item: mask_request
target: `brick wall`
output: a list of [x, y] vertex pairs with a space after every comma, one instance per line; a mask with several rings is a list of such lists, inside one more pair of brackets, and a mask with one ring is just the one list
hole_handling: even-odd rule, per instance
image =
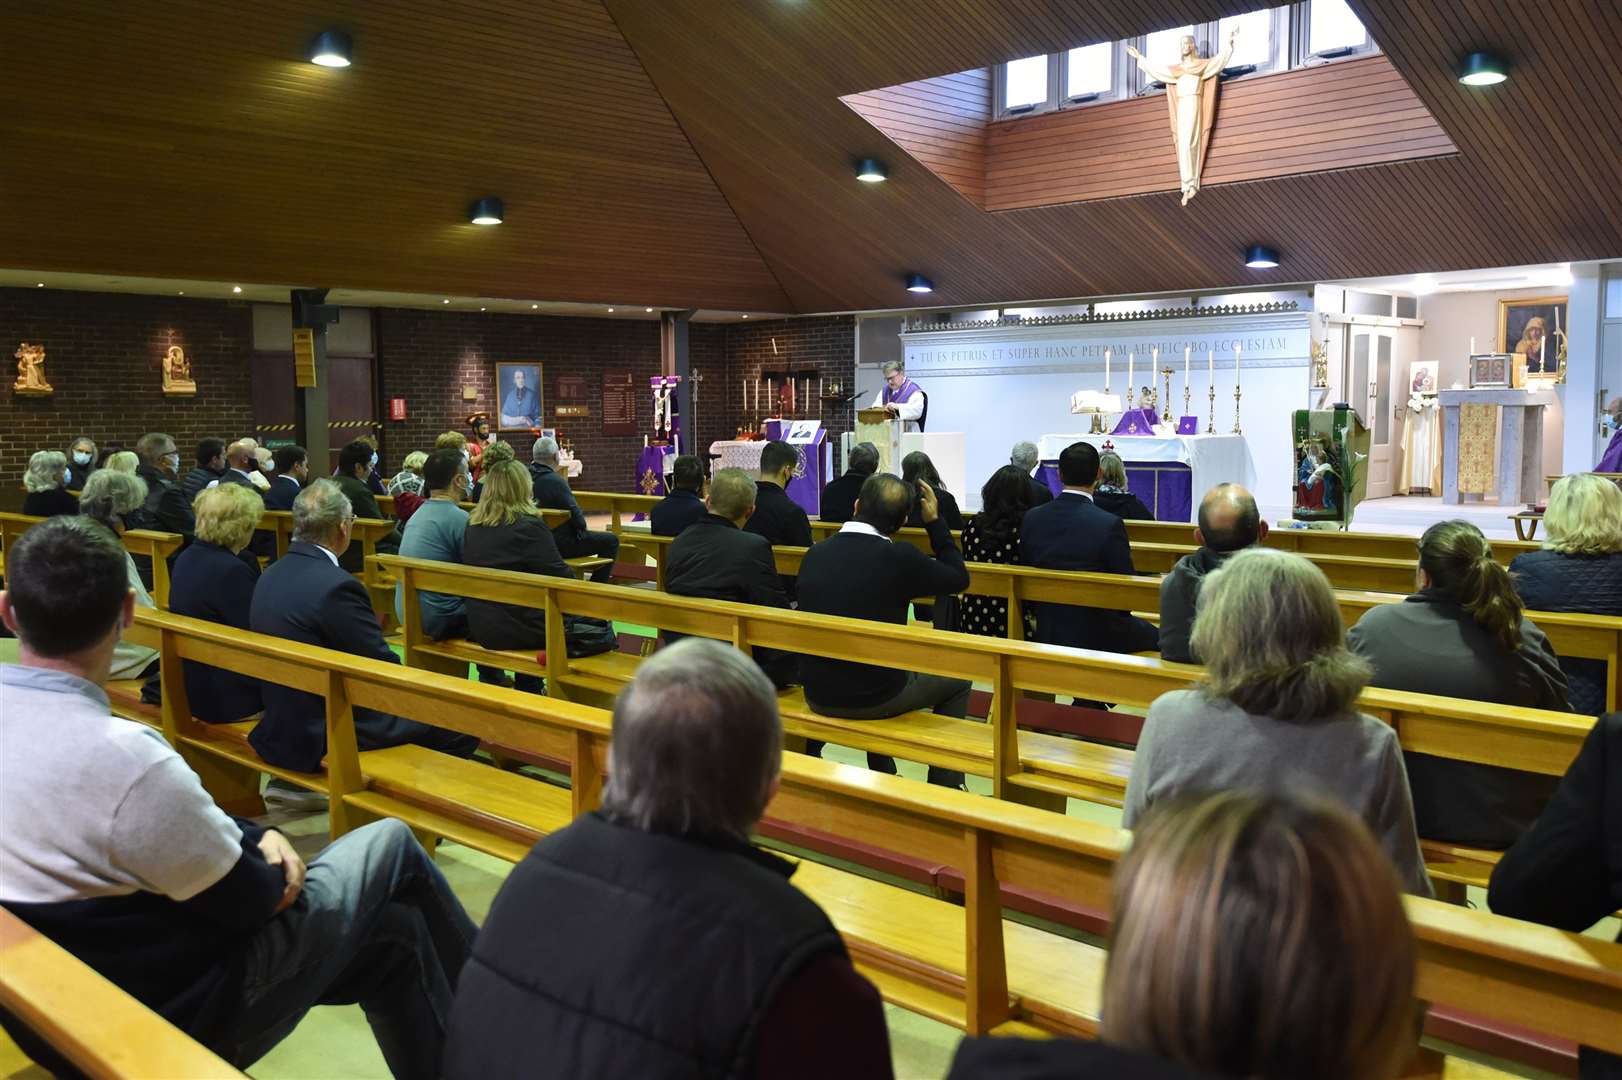
[[[749, 379], [749, 392], [752, 396], [761, 371], [814, 368], [820, 373], [825, 391], [838, 381], [849, 395], [854, 389], [855, 371], [854, 316], [835, 316], [728, 324], [725, 329], [726, 371], [723, 418], [720, 426], [730, 435], [744, 418], [742, 380]], [[854, 410], [850, 401], [835, 403], [822, 402], [820, 416], [836, 447], [839, 434], [854, 429]], [[799, 416], [817, 418], [817, 403], [800, 400]], [[760, 386], [762, 411], [766, 413], [766, 387]], [[839, 455], [835, 449], [836, 468]]]
[[[131, 449], [141, 434], [158, 429], [174, 435], [187, 469], [197, 440], [206, 436], [232, 437], [250, 432], [253, 422], [250, 387], [251, 321], [248, 306], [208, 300], [39, 289], [0, 289], [0, 472], [0, 508], [15, 510], [22, 504], [21, 478], [31, 453], [41, 449], [66, 450], [69, 440], [83, 433], [103, 447], [115, 442]], [[38, 398], [15, 395], [16, 349], [21, 342], [43, 344], [47, 351], [44, 373], [56, 392]], [[161, 357], [171, 343], [184, 347], [200, 390], [195, 397], [167, 397], [162, 393]]]

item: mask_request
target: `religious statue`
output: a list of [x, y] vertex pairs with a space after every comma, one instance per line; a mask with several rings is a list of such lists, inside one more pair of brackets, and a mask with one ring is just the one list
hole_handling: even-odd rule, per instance
[[190, 366], [180, 345], [169, 345], [162, 364], [163, 380], [163, 392], [167, 395], [196, 395], [197, 387], [191, 376]]
[[1186, 35], [1182, 38], [1180, 62], [1166, 68], [1157, 67], [1135, 48], [1128, 46], [1126, 51], [1149, 77], [1164, 84], [1178, 159], [1183, 206], [1198, 192], [1215, 115], [1218, 91], [1217, 77], [1230, 61], [1238, 31], [1236, 26], [1230, 33], [1226, 48], [1216, 57], [1203, 59], [1198, 56], [1194, 36]]
[[14, 385], [14, 391], [19, 394], [28, 395], [41, 395], [53, 393], [55, 389], [46, 381], [43, 371], [46, 354], [44, 346], [23, 342], [14, 354], [18, 361], [18, 375]]

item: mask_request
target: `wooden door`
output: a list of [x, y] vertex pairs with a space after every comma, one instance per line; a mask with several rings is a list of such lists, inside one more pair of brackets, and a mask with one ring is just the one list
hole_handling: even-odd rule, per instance
[[1351, 400], [1370, 430], [1370, 451], [1366, 466], [1367, 483], [1365, 499], [1390, 497], [1394, 493], [1396, 446], [1401, 435], [1394, 420], [1395, 392], [1393, 380], [1402, 378], [1396, 370], [1396, 331], [1389, 327], [1349, 326], [1352, 364]]

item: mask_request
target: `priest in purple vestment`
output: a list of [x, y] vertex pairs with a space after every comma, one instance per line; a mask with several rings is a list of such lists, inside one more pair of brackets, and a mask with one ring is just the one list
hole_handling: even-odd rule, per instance
[[886, 383], [870, 407], [883, 408], [904, 422], [903, 431], [918, 431], [926, 405], [926, 396], [916, 383], [906, 376], [903, 364], [898, 361], [886, 361], [881, 368]]
[[1622, 397], [1611, 400], [1607, 407], [1614, 431], [1612, 438], [1594, 471], [1604, 473], [1622, 473]]

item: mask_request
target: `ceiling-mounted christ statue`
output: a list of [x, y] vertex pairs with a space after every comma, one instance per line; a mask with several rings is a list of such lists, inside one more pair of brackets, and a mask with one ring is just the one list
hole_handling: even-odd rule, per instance
[[1178, 159], [1183, 206], [1198, 192], [1215, 115], [1219, 84], [1216, 78], [1230, 61], [1238, 31], [1236, 27], [1229, 35], [1227, 45], [1218, 56], [1206, 59], [1198, 57], [1195, 39], [1190, 34], [1182, 37], [1180, 62], [1168, 67], [1157, 67], [1135, 48], [1128, 46], [1127, 51], [1150, 78], [1164, 83]]

